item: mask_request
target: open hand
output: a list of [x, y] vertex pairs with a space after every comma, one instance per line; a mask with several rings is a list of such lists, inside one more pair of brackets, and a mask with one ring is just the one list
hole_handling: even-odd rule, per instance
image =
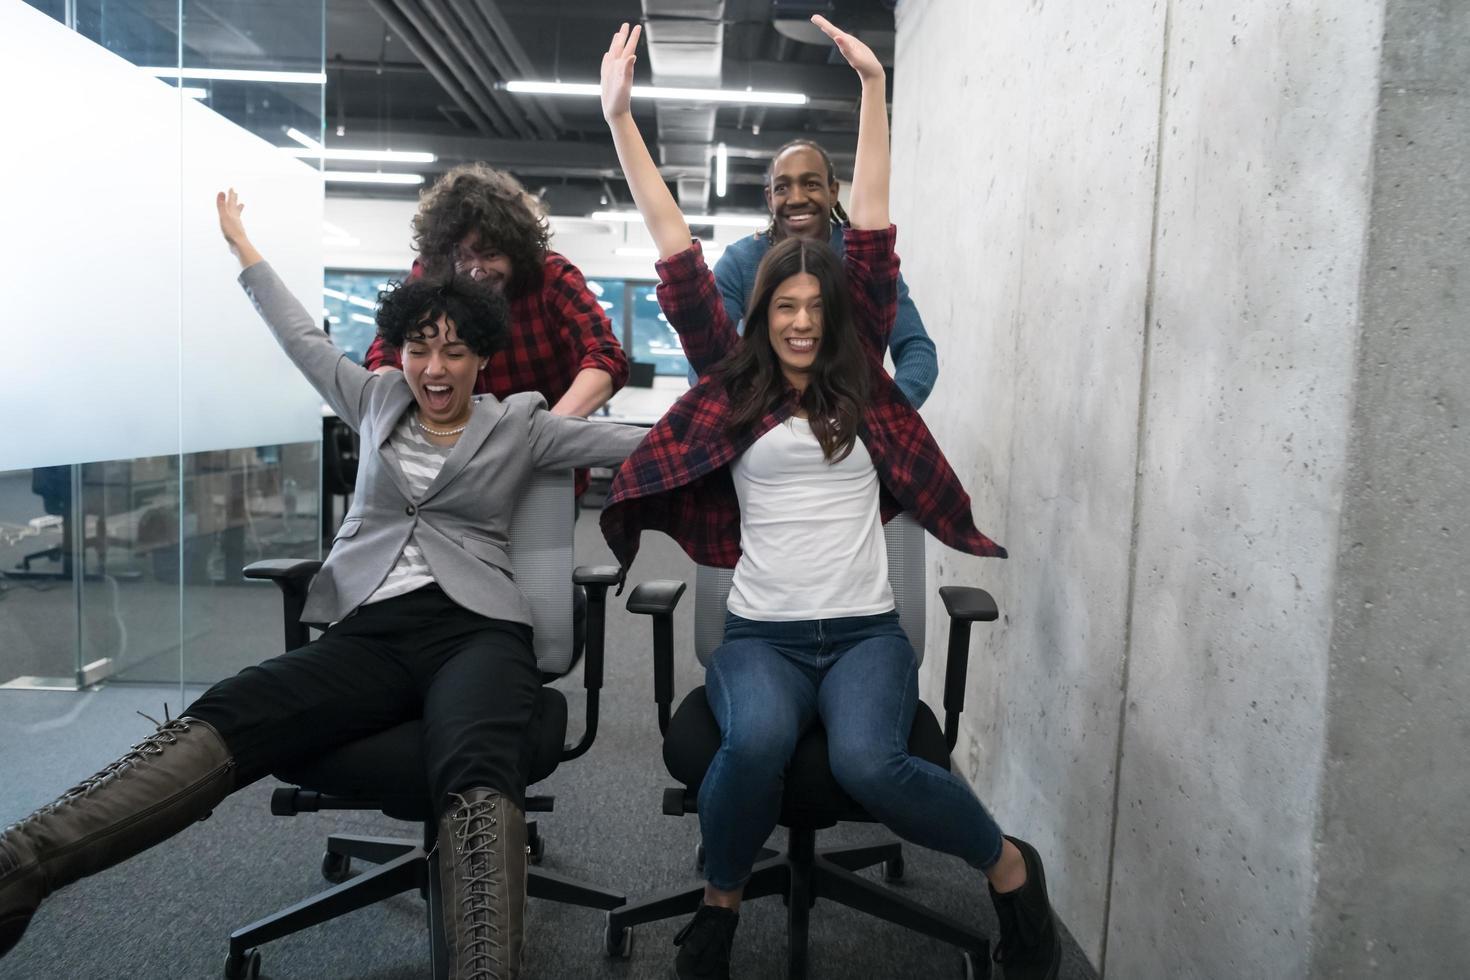
[[263, 260], [260, 253], [256, 250], [247, 237], [241, 217], [244, 205], [240, 203], [236, 191], [232, 188], [227, 192], [218, 192], [216, 201], [221, 232], [231, 250], [240, 262], [243, 269]]
[[244, 205], [240, 203], [236, 191], [232, 187], [227, 192], [218, 192], [216, 201], [219, 218], [220, 229], [225, 240], [237, 257], [241, 255], [242, 247], [250, 245], [241, 216]]
[[855, 70], [863, 81], [882, 79], [886, 76], [884, 70], [875, 54], [866, 44], [849, 34], [843, 32], [821, 15], [813, 15], [810, 20], [831, 39], [845, 59]]
[[610, 122], [629, 113], [636, 49], [641, 33], [641, 25], [634, 25], [630, 31], [628, 23], [624, 23], [613, 37], [609, 47], [602, 60], [601, 69], [601, 98], [604, 117]]

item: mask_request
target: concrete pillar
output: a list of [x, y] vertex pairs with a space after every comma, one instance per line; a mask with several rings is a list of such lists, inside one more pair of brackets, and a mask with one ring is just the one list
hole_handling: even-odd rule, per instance
[[[1429, 930], [1422, 879], [1403, 877], [1400, 922], [1381, 929], [1362, 854], [1374, 850], [1374, 867], [1444, 865], [1445, 914], [1466, 918], [1464, 847], [1448, 835], [1468, 782], [1452, 763], [1467, 751], [1464, 584], [1451, 573], [1468, 562], [1463, 381], [1470, 342], [1455, 284], [1465, 265], [1465, 5], [1412, 0], [1354, 4], [1244, 0], [1235, 4], [906, 1], [899, 6], [894, 106], [894, 210], [905, 277], [940, 350], [941, 381], [923, 412], [973, 495], [978, 523], [1013, 551], [1008, 563], [977, 561], [931, 545], [932, 584], [980, 582], [996, 593], [1005, 618], [977, 642], [958, 763], [1008, 831], [1033, 839], [1051, 862], [1054, 900], [1092, 962], [1116, 977], [1355, 977], [1369, 962], [1351, 951], [1412, 934], [1420, 977], [1465, 939]], [[1423, 775], [1418, 850], [1393, 845], [1402, 758], [1382, 751], [1383, 740], [1407, 725], [1403, 749], [1440, 762]], [[1412, 149], [1386, 131], [1417, 121], [1434, 146]], [[1402, 705], [1393, 683], [1438, 705], [1427, 717]], [[1365, 590], [1379, 594], [1374, 634], [1358, 624]], [[1433, 90], [1394, 98], [1396, 71]], [[940, 691], [939, 658], [927, 658], [928, 698]]]

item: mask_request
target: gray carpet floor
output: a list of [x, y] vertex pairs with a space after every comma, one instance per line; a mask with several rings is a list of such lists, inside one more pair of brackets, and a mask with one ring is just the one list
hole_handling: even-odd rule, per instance
[[[220, 978], [230, 931], [323, 889], [319, 866], [325, 836], [339, 832], [413, 837], [417, 828], [375, 814], [335, 813], [278, 818], [269, 813], [269, 780], [232, 795], [211, 817], [144, 855], [57, 893], [48, 901], [17, 948], [0, 963], [3, 979]], [[532, 789], [557, 796], [556, 812], [538, 817], [548, 847], [543, 868], [638, 896], [693, 883], [698, 818], [661, 815], [661, 791], [671, 782], [663, 770], [653, 701], [648, 619], [628, 614], [618, 598], [609, 609], [606, 675], [598, 737], [590, 752]], [[108, 762], [151, 728], [135, 711], [158, 716], [165, 700], [178, 712], [180, 687], [115, 684], [84, 694], [0, 690], [0, 825], [17, 818]], [[429, 976], [424, 903], [414, 891], [263, 947], [263, 977], [404, 980]], [[963, 977], [957, 950], [831, 903], [819, 901], [811, 914], [811, 978]], [[637, 927], [631, 959], [614, 961], [602, 954], [604, 913], [533, 901], [529, 912], [527, 976], [541, 978], [647, 978], [667, 976], [678, 920]], [[945, 914], [995, 931], [982, 877], [954, 858], [905, 846], [907, 871], [900, 892]], [[785, 976], [786, 911], [777, 897], [747, 903], [736, 939], [735, 976], [764, 979]], [[650, 534], [630, 579], [692, 578], [693, 566], [667, 538]], [[262, 657], [272, 655], [279, 621], [262, 621], [252, 596], [234, 622], [223, 602], [212, 625], [233, 637], [254, 637]], [[685, 596], [676, 626], [678, 694], [701, 683], [691, 651], [692, 597]], [[591, 564], [610, 560], [592, 514], [583, 514], [578, 527], [578, 561]], [[819, 835], [818, 846], [886, 840], [878, 826], [844, 826]], [[571, 704], [573, 737], [581, 732], [581, 677], [575, 674], [559, 682]], [[1062, 979], [1096, 976], [1068, 936]], [[771, 846], [784, 846], [784, 830], [777, 830]]]

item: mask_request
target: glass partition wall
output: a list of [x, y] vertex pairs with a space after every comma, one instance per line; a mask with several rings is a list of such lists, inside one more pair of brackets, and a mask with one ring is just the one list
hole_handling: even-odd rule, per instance
[[227, 185], [240, 189], [253, 238], [296, 294], [313, 303], [321, 288], [321, 163], [284, 154], [290, 130], [321, 141], [324, 12], [322, 2], [67, 0], [0, 6], [0, 73], [12, 93], [12, 133], [26, 135], [0, 188], [0, 263], [6, 270], [7, 379], [0, 393], [8, 434], [0, 443], [0, 763], [7, 775], [0, 796], [0, 825], [22, 814], [147, 733], [137, 708], [161, 719], [165, 702], [174, 714], [204, 685], [280, 651], [280, 603], [273, 587], [243, 580], [241, 567], [263, 557], [317, 557], [320, 553], [321, 405], [272, 340], [235, 281], [239, 267], [219, 237], [212, 196]]

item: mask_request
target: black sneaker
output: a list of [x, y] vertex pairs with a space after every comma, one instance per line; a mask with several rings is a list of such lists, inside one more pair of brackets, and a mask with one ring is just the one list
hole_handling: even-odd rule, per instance
[[677, 980], [729, 980], [731, 948], [734, 934], [739, 921], [738, 912], [727, 908], [701, 904], [693, 918], [674, 938], [674, 944], [679, 947], [673, 973]]
[[1000, 936], [992, 958], [1001, 966], [1001, 976], [1006, 980], [1057, 980], [1061, 960], [1060, 940], [1047, 894], [1043, 864], [1035, 848], [1018, 838], [1006, 837], [1023, 855], [1027, 874], [1026, 882], [1019, 889], [999, 894], [990, 886], [990, 896], [999, 920]]

